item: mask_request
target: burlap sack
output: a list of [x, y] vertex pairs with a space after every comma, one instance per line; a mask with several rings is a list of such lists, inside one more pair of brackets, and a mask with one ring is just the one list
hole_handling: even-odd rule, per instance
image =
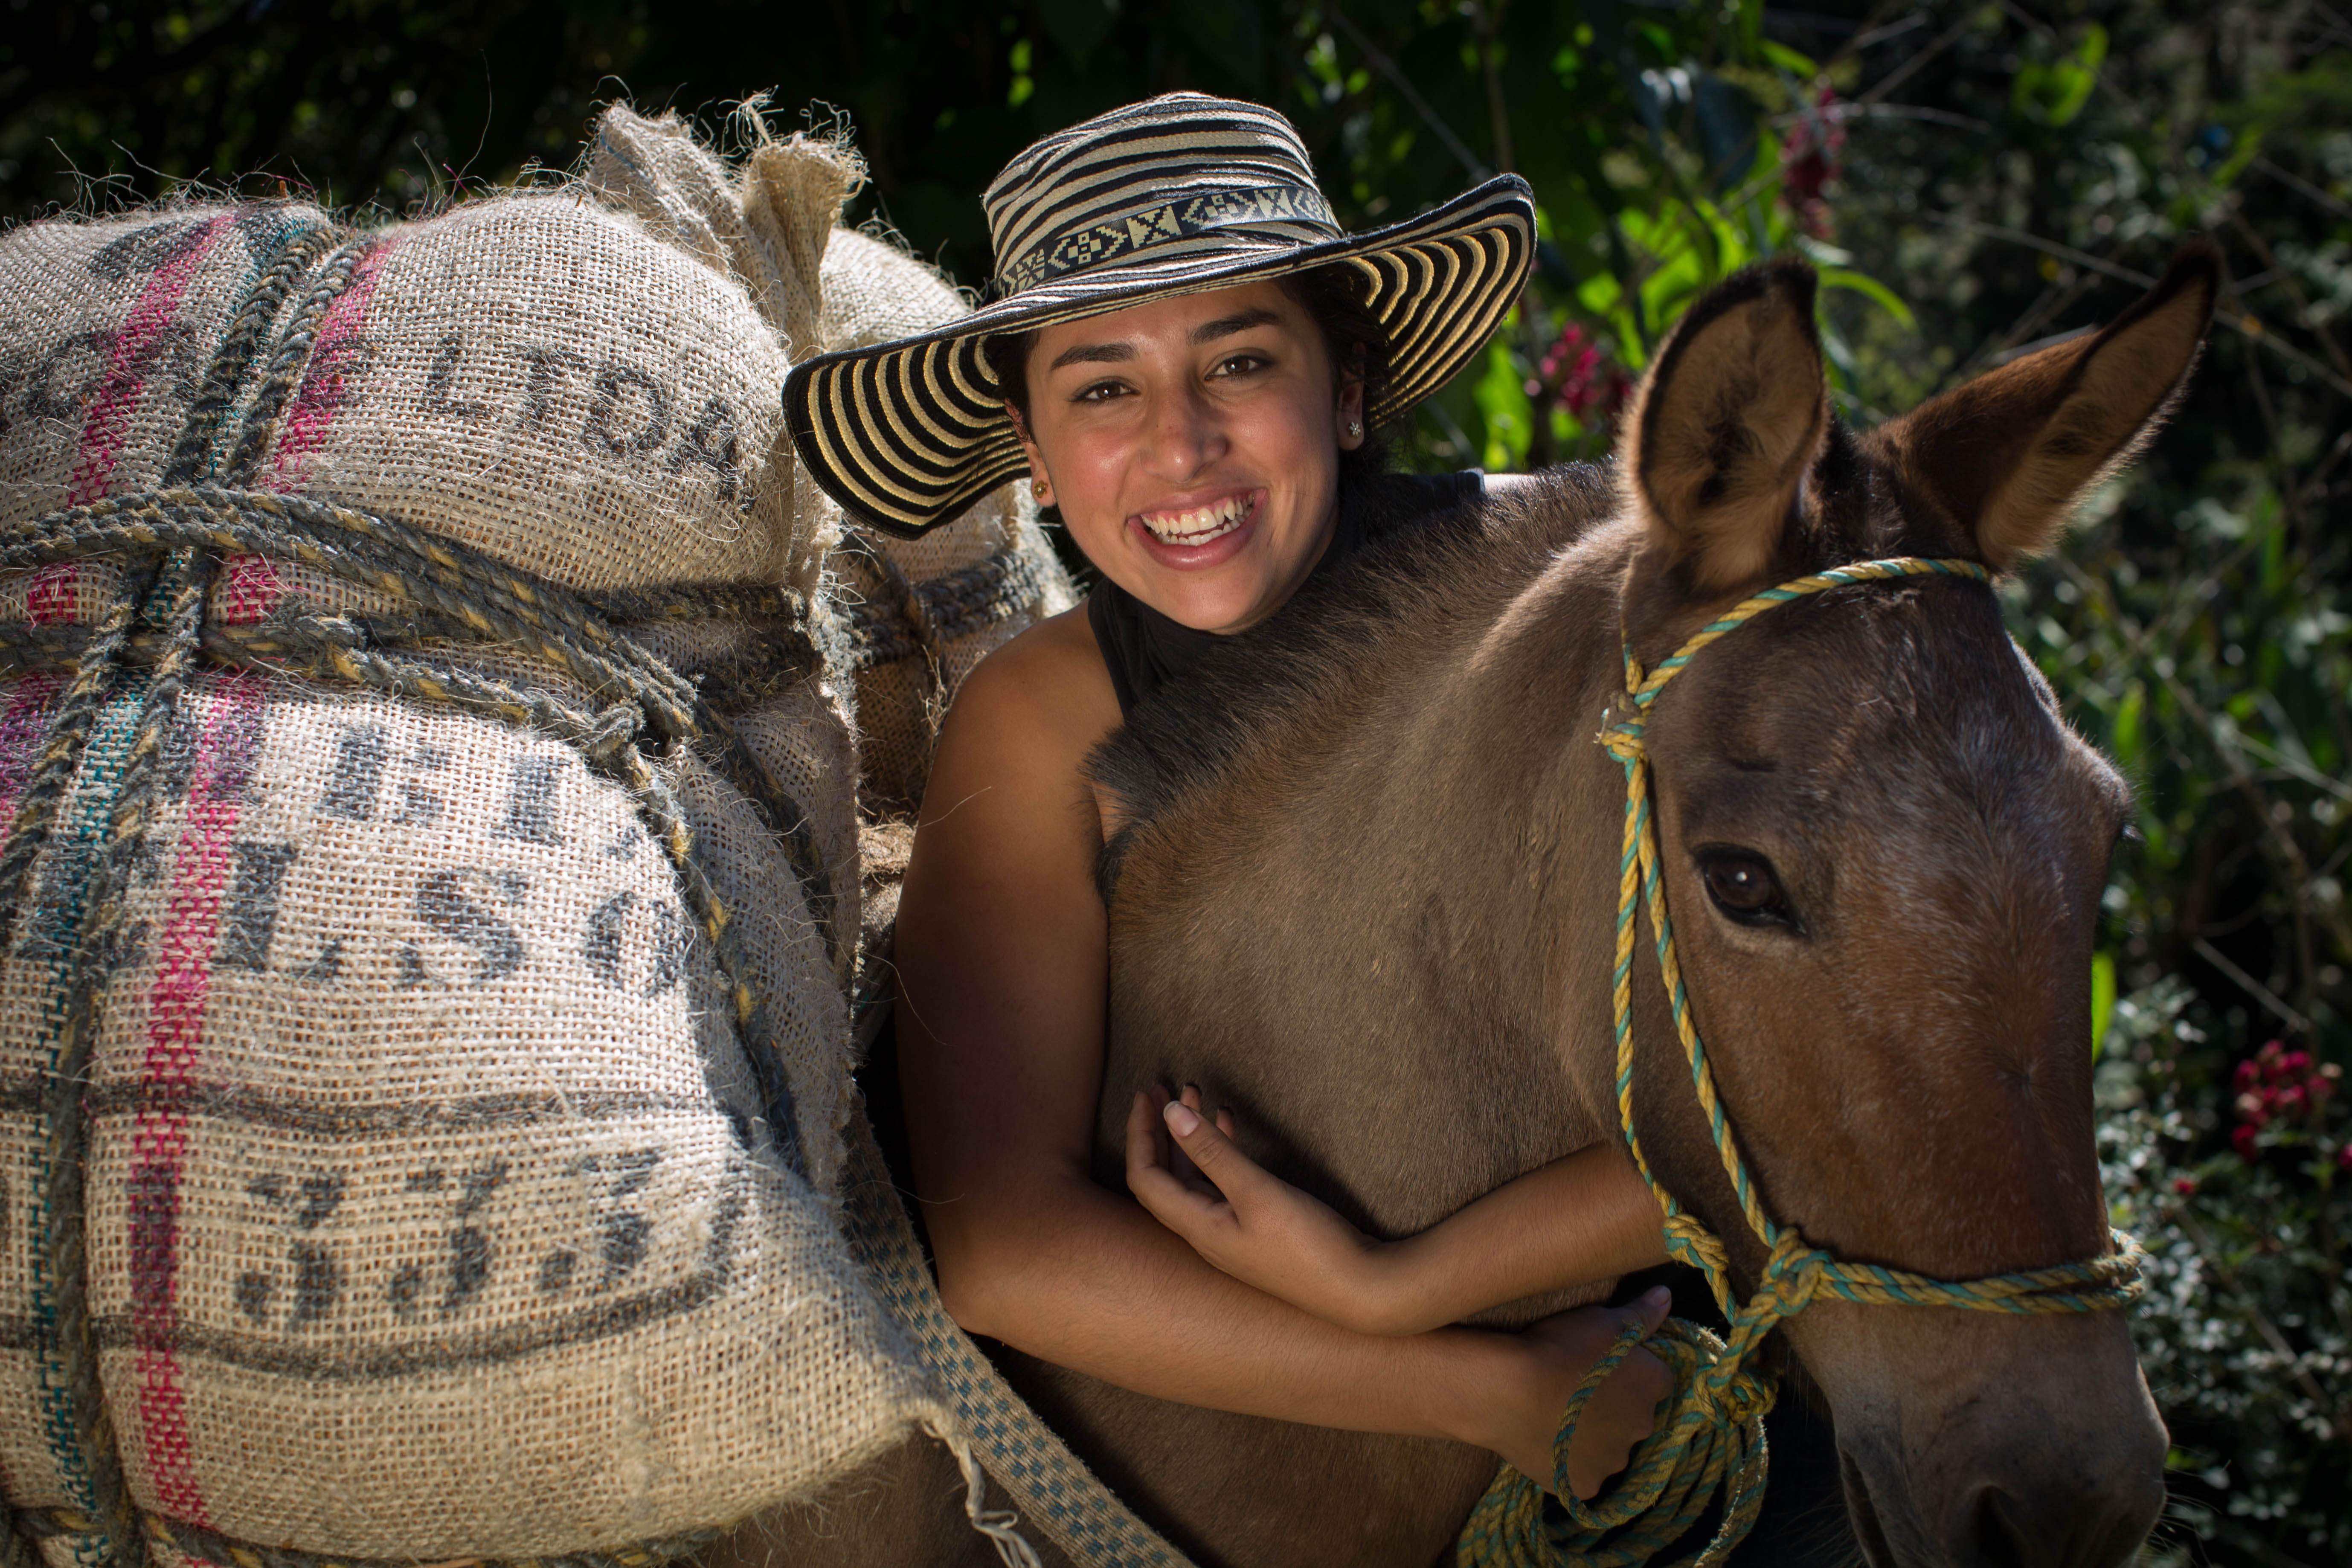
[[[941, 720], [960, 684], [982, 658], [1025, 628], [1076, 604], [1072, 584], [1037, 523], [1026, 481], [1013, 481], [992, 492], [959, 518], [912, 542], [851, 528], [831, 555], [854, 672], [860, 756], [859, 803], [864, 815], [866, 962], [858, 984], [861, 1015], [887, 992], [887, 953], [908, 835], [904, 824], [920, 804]], [[970, 305], [935, 272], [884, 239], [842, 229], [824, 253], [823, 339], [826, 351], [875, 343], [927, 331], [969, 313]]]
[[[919, 805], [943, 712], [979, 659], [1031, 625], [1076, 603], [1069, 578], [1037, 525], [1025, 482], [1003, 485], [960, 518], [911, 542], [840, 525], [838, 509], [803, 479], [802, 510], [826, 527], [833, 602], [842, 614], [858, 738], [858, 801], [865, 816], [863, 999], [887, 986], [887, 946], [905, 859], [906, 819]], [[969, 302], [936, 272], [884, 238], [812, 226], [824, 201], [811, 193], [819, 165], [793, 153], [802, 142], [769, 140], [754, 111], [740, 121], [752, 150], [735, 176], [675, 118], [649, 121], [615, 110], [600, 121], [583, 178], [682, 247], [742, 279], [775, 329], [799, 353], [862, 346], [930, 330], [969, 313]], [[819, 256], [822, 288], [815, 296], [792, 283]]]
[[[824, 683], [822, 552], [831, 521], [797, 508], [776, 397], [788, 362], [739, 274], [574, 188], [481, 200], [425, 222], [354, 234], [293, 205], [31, 225], [0, 240], [0, 1162], [12, 1242], [0, 1249], [0, 1485], [52, 1563], [211, 1560], [242, 1549], [426, 1561], [667, 1548], [768, 1504], [803, 1496], [939, 1415], [920, 1365], [845, 1252], [830, 1219], [848, 1099], [845, 992], [857, 927], [852, 753], [841, 702]], [[814, 301], [806, 258], [779, 247], [778, 277]]]

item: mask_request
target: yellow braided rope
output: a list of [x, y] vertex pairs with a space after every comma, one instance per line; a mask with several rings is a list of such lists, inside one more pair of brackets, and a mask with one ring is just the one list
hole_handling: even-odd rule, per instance
[[[1693, 1568], [1714, 1568], [1744, 1538], [1761, 1506], [1767, 1467], [1762, 1419], [1776, 1395], [1772, 1377], [1754, 1358], [1770, 1330], [1825, 1291], [1848, 1301], [2029, 1313], [2095, 1311], [2121, 1307], [2139, 1293], [2139, 1250], [2130, 1237], [2113, 1232], [2110, 1254], [2056, 1267], [1957, 1282], [1835, 1258], [1766, 1215], [1719, 1096], [1691, 1014], [1664, 896], [1643, 723], [1658, 693], [1700, 650], [1772, 606], [1850, 584], [1936, 574], [1988, 581], [1987, 570], [1974, 562], [1907, 557], [1864, 563], [1793, 580], [1748, 599], [1702, 629], [1647, 675], [1625, 648], [1625, 714], [1598, 738], [1626, 770], [1626, 793], [1612, 992], [1621, 1128], [1639, 1171], [1660, 1202], [1668, 1255], [1702, 1270], [1731, 1329], [1726, 1340], [1676, 1319], [1647, 1341], [1630, 1329], [1580, 1382], [1555, 1437], [1554, 1517], [1547, 1517], [1543, 1489], [1507, 1464], [1465, 1527], [1455, 1550], [1460, 1568], [1619, 1568], [1649, 1562], [1680, 1539], [1727, 1486], [1720, 1524], [1707, 1544], [1683, 1561]], [[1631, 998], [1636, 904], [1649, 910], [1659, 968], [1697, 1100], [1747, 1224], [1769, 1254], [1756, 1293], [1740, 1305], [1723, 1242], [1665, 1190], [1648, 1163], [1633, 1127]], [[1605, 1496], [1590, 1504], [1575, 1500], [1567, 1487], [1567, 1450], [1584, 1404], [1637, 1342], [1666, 1361], [1676, 1384], [1656, 1428]]]

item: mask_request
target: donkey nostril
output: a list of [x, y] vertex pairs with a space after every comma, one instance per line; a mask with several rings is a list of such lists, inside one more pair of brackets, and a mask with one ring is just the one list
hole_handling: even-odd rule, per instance
[[2041, 1562], [2046, 1553], [2037, 1554], [2026, 1531], [2016, 1517], [2016, 1500], [1998, 1486], [1988, 1485], [1979, 1491], [1969, 1517], [1972, 1552], [1960, 1553], [1959, 1561], [1993, 1565], [2023, 1565]]

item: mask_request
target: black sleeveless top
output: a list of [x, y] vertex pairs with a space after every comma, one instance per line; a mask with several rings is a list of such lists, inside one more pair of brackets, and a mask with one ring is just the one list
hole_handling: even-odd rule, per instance
[[[1124, 721], [1164, 684], [1182, 677], [1219, 638], [1219, 635], [1179, 624], [1105, 577], [1087, 595], [1087, 619], [1110, 675]], [[1434, 476], [1388, 474], [1367, 479], [1360, 489], [1372, 493], [1341, 508], [1329, 545], [1307, 575], [1310, 582], [1334, 570], [1369, 546], [1416, 526], [1438, 514], [1475, 515], [1466, 504], [1484, 495], [1484, 472], [1472, 469]]]

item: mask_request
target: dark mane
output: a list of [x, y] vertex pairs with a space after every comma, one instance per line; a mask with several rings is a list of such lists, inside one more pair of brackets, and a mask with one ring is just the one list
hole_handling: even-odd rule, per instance
[[1445, 509], [1418, 521], [1396, 515], [1401, 492], [1369, 480], [1359, 503], [1368, 533], [1381, 540], [1340, 570], [1309, 582], [1282, 611], [1260, 626], [1221, 641], [1181, 682], [1143, 704], [1089, 756], [1085, 774], [1119, 797], [1123, 825], [1107, 842], [1097, 865], [1097, 884], [1108, 905], [1126, 852], [1141, 828], [1190, 792], [1213, 784], [1295, 716], [1364, 700], [1388, 661], [1409, 657], [1423, 639], [1397, 637], [1399, 626], [1429, 626], [1467, 616], [1491, 616], [1495, 600], [1515, 593], [1559, 550], [1615, 510], [1618, 490], [1609, 469], [1580, 463], [1545, 471], [1518, 495]]

